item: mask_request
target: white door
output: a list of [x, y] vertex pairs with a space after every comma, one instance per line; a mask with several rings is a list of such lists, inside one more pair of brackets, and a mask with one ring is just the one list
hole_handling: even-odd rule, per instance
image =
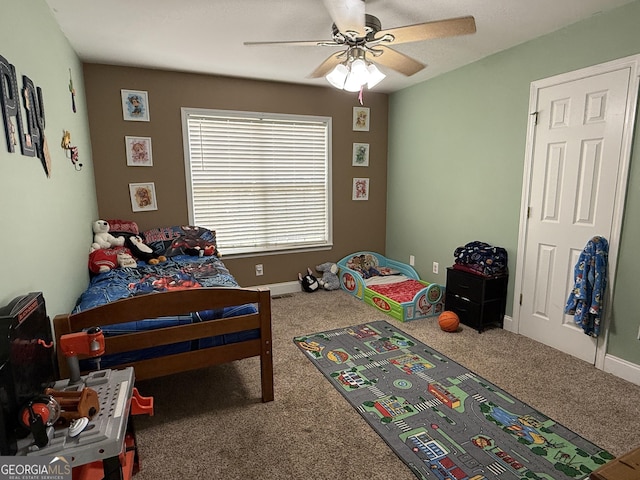
[[527, 218], [521, 232], [518, 272], [514, 308], [519, 333], [594, 364], [599, 342], [605, 337], [602, 333], [598, 339], [587, 335], [574, 322], [573, 316], [564, 314], [564, 306], [574, 283], [574, 267], [583, 248], [592, 237], [599, 235], [617, 242], [616, 207], [621, 191], [619, 180], [626, 182], [626, 172], [622, 176], [620, 170], [628, 168], [624, 159], [629, 87], [633, 76], [629, 66], [611, 71], [601, 72], [575, 79], [558, 76], [557, 81], [532, 90], [532, 123], [529, 145], [529, 187], [525, 207]]

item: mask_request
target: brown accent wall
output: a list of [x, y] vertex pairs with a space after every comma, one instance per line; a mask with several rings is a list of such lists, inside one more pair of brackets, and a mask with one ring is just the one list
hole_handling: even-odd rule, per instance
[[[332, 117], [333, 250], [237, 258], [224, 257], [224, 244], [219, 246], [226, 264], [242, 286], [277, 283], [296, 280], [298, 272], [327, 261], [337, 261], [349, 253], [360, 250], [372, 250], [385, 254], [388, 100], [387, 94], [364, 92], [364, 106], [371, 109], [369, 132], [353, 132], [352, 127], [352, 108], [359, 105], [357, 95], [328, 88], [176, 72], [92, 64], [84, 64], [84, 72], [99, 213], [101, 218], [121, 218], [135, 220], [142, 230], [153, 227], [188, 224], [181, 114], [181, 107], [204, 108], [328, 116]], [[148, 91], [150, 122], [123, 121], [120, 89]], [[124, 136], [143, 136], [152, 138], [153, 167], [127, 167]], [[127, 184], [136, 182], [155, 182], [158, 211], [132, 213]], [[370, 144], [370, 162], [368, 167], [352, 167], [352, 147], [354, 142]], [[353, 177], [370, 177], [369, 201], [351, 201]], [[264, 275], [256, 278], [254, 266], [257, 262], [264, 265]]]

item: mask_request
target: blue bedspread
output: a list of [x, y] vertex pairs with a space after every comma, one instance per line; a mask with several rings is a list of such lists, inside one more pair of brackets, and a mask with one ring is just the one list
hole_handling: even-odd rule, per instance
[[[154, 266], [139, 262], [137, 268], [120, 268], [96, 275], [92, 278], [88, 287], [81, 295], [72, 313], [76, 313], [111, 302], [133, 296], [189, 288], [214, 287], [238, 287], [237, 283], [222, 261], [215, 256], [201, 257], [179, 255], [170, 258], [165, 262]], [[260, 333], [256, 330], [242, 332], [188, 342], [184, 342], [114, 355], [104, 355], [101, 359], [100, 368], [110, 368], [119, 364], [134, 361], [258, 338]], [[243, 305], [219, 310], [211, 310], [172, 317], [166, 317], [112, 325], [100, 326], [106, 336], [142, 331], [231, 317], [256, 312], [255, 305]], [[86, 360], [80, 364], [83, 369], [95, 369], [91, 360]]]

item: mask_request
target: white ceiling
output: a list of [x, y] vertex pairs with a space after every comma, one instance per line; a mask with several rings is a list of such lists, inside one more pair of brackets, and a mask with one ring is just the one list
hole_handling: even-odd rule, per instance
[[[330, 40], [332, 21], [321, 0], [46, 0], [58, 24], [81, 59], [85, 62], [135, 66], [327, 86], [326, 79], [308, 79], [309, 74], [330, 55], [340, 50], [336, 47], [304, 46], [243, 46], [244, 41]], [[366, 12], [380, 18], [383, 29], [468, 15], [474, 15], [478, 31], [472, 35], [397, 45], [395, 49], [426, 64], [427, 68], [409, 78], [386, 68], [387, 78], [374, 89], [381, 92], [393, 92], [412, 85], [597, 14], [634, 1], [629, 0], [366, 0]]]

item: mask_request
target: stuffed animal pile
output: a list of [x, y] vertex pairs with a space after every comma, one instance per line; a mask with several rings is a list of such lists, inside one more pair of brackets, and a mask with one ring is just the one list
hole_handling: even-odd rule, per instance
[[88, 265], [91, 272], [95, 274], [107, 272], [118, 267], [131, 266], [131, 253], [128, 249], [124, 247], [125, 240], [124, 236], [116, 237], [109, 233], [110, 228], [109, 223], [104, 220], [97, 220], [92, 225], [94, 236], [90, 251]]
[[314, 275], [311, 269], [307, 267], [307, 272], [304, 276], [302, 273], [298, 273], [298, 278], [303, 290], [310, 293], [316, 291], [321, 288], [325, 290], [335, 290], [340, 288], [340, 281], [338, 275], [339, 268], [337, 264], [332, 262], [326, 262], [317, 266], [316, 265], [316, 270], [322, 273], [322, 277], [318, 278]]
[[102, 220], [98, 220], [93, 223], [94, 241], [91, 246], [89, 258], [89, 269], [94, 274], [107, 272], [117, 268], [133, 268], [137, 267], [137, 260], [143, 261], [151, 265], [155, 265], [166, 261], [166, 257], [155, 253], [142, 239], [139, 235], [120, 236], [116, 237], [109, 233], [110, 227], [109, 222]]

